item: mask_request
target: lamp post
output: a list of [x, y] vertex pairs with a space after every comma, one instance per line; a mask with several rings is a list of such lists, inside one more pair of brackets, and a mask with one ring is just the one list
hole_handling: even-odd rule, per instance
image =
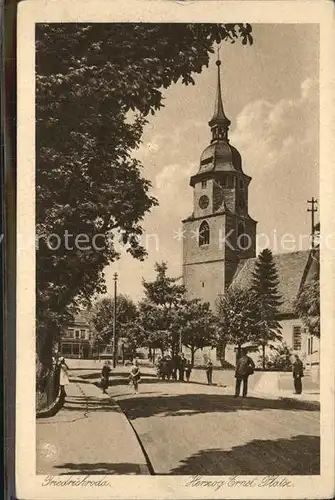
[[114, 272], [114, 297], [113, 326], [113, 368], [117, 367], [116, 366], [117, 351], [116, 346], [116, 312], [117, 290], [117, 286], [118, 274]]

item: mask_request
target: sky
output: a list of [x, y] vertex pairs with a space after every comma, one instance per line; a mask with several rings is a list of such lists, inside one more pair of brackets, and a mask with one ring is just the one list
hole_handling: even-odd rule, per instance
[[[317, 25], [287, 24], [253, 25], [254, 46], [223, 43], [221, 49], [221, 84], [225, 112], [231, 121], [229, 136], [231, 142], [241, 153], [244, 172], [252, 177], [249, 189], [249, 215], [257, 220], [258, 250], [268, 246], [275, 254], [308, 248], [307, 238], [310, 233], [311, 220], [307, 210], [307, 200], [318, 196], [319, 184], [319, 37]], [[182, 276], [182, 241], [177, 232], [182, 228], [181, 221], [192, 213], [193, 191], [189, 183], [190, 176], [198, 171], [201, 152], [209, 145], [211, 136], [208, 123], [213, 113], [216, 90], [216, 55], [212, 56], [209, 67], [204, 69], [200, 75], [195, 75], [195, 86], [186, 86], [178, 82], [165, 91], [163, 108], [150, 120], [145, 129], [141, 147], [133, 154], [144, 164], [143, 175], [152, 182], [151, 194], [158, 199], [159, 205], [146, 215], [143, 224], [145, 235], [143, 239], [148, 252], [146, 260], [142, 263], [123, 251], [120, 259], [106, 268], [105, 275], [109, 295], [114, 291], [113, 273], [119, 274], [118, 291], [137, 301], [143, 297], [142, 279], [153, 280], [155, 262], [167, 262], [169, 276]]]

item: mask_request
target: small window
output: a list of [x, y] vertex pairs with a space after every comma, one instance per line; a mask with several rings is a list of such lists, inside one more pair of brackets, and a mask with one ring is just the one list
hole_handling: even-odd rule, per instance
[[80, 331], [79, 330], [75, 330], [75, 338], [78, 339], [80, 338]]
[[85, 339], [85, 336], [86, 330], [80, 330], [80, 337], [81, 339]]
[[205, 284], [203, 283], [205, 282], [202, 282], [202, 286], [203, 288]]
[[301, 326], [293, 326], [293, 335], [292, 344], [293, 350], [298, 351], [302, 350], [301, 349]]
[[74, 338], [74, 331], [71, 327], [69, 330], [68, 328], [67, 337], [70, 338]]
[[210, 241], [210, 232], [208, 223], [205, 221], [203, 221], [200, 226], [199, 231], [199, 246], [208, 245]]
[[72, 346], [73, 350], [73, 354], [75, 355], [79, 355], [79, 345], [75, 345], [75, 344]]
[[64, 355], [71, 355], [72, 351], [71, 344], [69, 344], [63, 343], [61, 349], [61, 353]]
[[202, 182], [202, 189], [205, 189], [207, 186], [207, 181], [205, 180], [203, 181]]

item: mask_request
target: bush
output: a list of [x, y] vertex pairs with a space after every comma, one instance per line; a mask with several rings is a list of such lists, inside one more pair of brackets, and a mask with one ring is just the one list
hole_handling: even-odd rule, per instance
[[276, 348], [273, 348], [274, 352], [266, 356], [265, 361], [265, 368], [268, 370], [291, 371], [292, 367], [292, 351], [286, 343], [282, 343], [281, 345]]

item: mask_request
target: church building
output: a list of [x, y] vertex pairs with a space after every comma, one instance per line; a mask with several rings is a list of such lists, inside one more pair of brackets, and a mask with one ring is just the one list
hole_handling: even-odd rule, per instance
[[[201, 155], [199, 169], [190, 179], [190, 185], [193, 189], [193, 213], [183, 221], [184, 236], [183, 243], [183, 281], [187, 291], [188, 298], [198, 298], [210, 303], [211, 309], [215, 310], [217, 299], [231, 286], [249, 287], [256, 259], [256, 231], [257, 221], [252, 218], [252, 207], [249, 207], [248, 194], [251, 177], [244, 172], [241, 155], [229, 140], [229, 127], [231, 123], [225, 114], [221, 95], [220, 60], [217, 60], [217, 92], [213, 116], [209, 122], [211, 141]], [[319, 365], [319, 350], [318, 339], [310, 337], [302, 322], [294, 313], [294, 302], [300, 288], [309, 277], [314, 268], [315, 260], [310, 250], [273, 255], [280, 282], [279, 288], [283, 301], [278, 319], [281, 323], [283, 339], [294, 352], [299, 354], [307, 366]], [[215, 350], [205, 349], [213, 362], [219, 364]], [[230, 363], [235, 364], [235, 357], [232, 349], [226, 358]], [[198, 362], [201, 362], [204, 352], [198, 352]]]

